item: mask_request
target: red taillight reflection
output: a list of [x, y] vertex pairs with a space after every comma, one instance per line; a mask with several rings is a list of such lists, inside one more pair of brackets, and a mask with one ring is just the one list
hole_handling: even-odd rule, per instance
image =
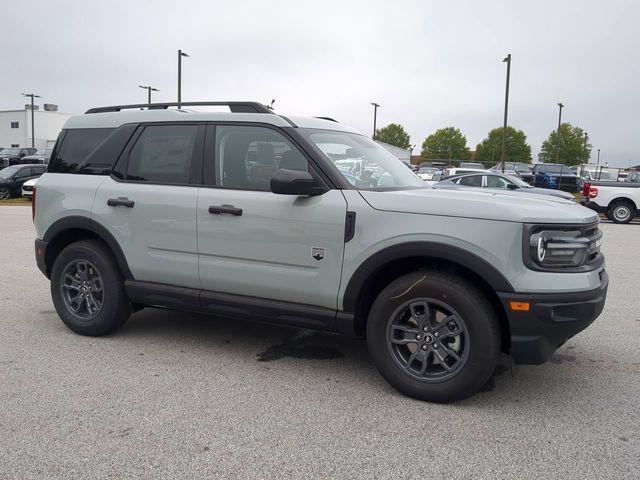
[[35, 184], [33, 188], [32, 199], [31, 209], [32, 213], [32, 221], [36, 220], [35, 219], [35, 215], [36, 195], [36, 189]]
[[597, 197], [598, 193], [598, 188], [595, 186], [591, 186], [589, 190], [588, 196], [589, 198], [593, 198]]

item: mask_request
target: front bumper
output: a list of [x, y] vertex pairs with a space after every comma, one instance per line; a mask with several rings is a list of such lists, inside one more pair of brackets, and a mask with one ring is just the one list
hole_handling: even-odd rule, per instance
[[[603, 310], [606, 298], [608, 285], [608, 276], [604, 268], [600, 274], [601, 285], [597, 289], [585, 292], [569, 293], [542, 293], [522, 294], [498, 293], [507, 314], [511, 335], [511, 353], [516, 362], [520, 364], [540, 364], [545, 362], [552, 356], [556, 349], [572, 337], [590, 325], [600, 314]], [[513, 311], [510, 306], [511, 302], [530, 302], [530, 307], [528, 311]]]

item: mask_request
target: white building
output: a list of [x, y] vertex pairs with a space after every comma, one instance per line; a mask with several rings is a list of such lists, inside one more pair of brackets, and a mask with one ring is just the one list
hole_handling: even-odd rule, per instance
[[[8, 110], [0, 111], [0, 147], [8, 148], [11, 147], [31, 147], [32, 143], [31, 118], [31, 108], [27, 108], [20, 110]], [[62, 127], [68, 118], [74, 115], [55, 111], [36, 110], [34, 119], [35, 123], [35, 148], [45, 148], [53, 146]]]

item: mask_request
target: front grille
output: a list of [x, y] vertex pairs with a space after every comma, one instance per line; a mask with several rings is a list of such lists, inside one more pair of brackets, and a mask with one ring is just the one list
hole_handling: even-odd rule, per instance
[[9, 159], [7, 158], [0, 158], [0, 167], [5, 167], [9, 165]]

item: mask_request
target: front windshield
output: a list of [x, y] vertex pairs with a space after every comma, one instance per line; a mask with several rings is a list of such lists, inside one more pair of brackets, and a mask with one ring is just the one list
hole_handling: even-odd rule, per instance
[[571, 173], [568, 167], [566, 167], [562, 165], [543, 165], [539, 168], [541, 172], [552, 173]]
[[344, 132], [310, 129], [301, 129], [311, 142], [320, 149], [325, 156], [331, 161], [346, 180], [358, 189], [379, 191], [420, 188], [427, 188], [424, 182], [397, 158], [372, 140], [361, 135]]
[[9, 148], [2, 150], [0, 153], [0, 155], [19, 155], [20, 151], [20, 148]]
[[7, 167], [1, 170], [0, 171], [0, 178], [2, 179], [6, 179], [12, 177], [19, 169], [19, 167], [15, 166], [10, 166], [12, 167]]

